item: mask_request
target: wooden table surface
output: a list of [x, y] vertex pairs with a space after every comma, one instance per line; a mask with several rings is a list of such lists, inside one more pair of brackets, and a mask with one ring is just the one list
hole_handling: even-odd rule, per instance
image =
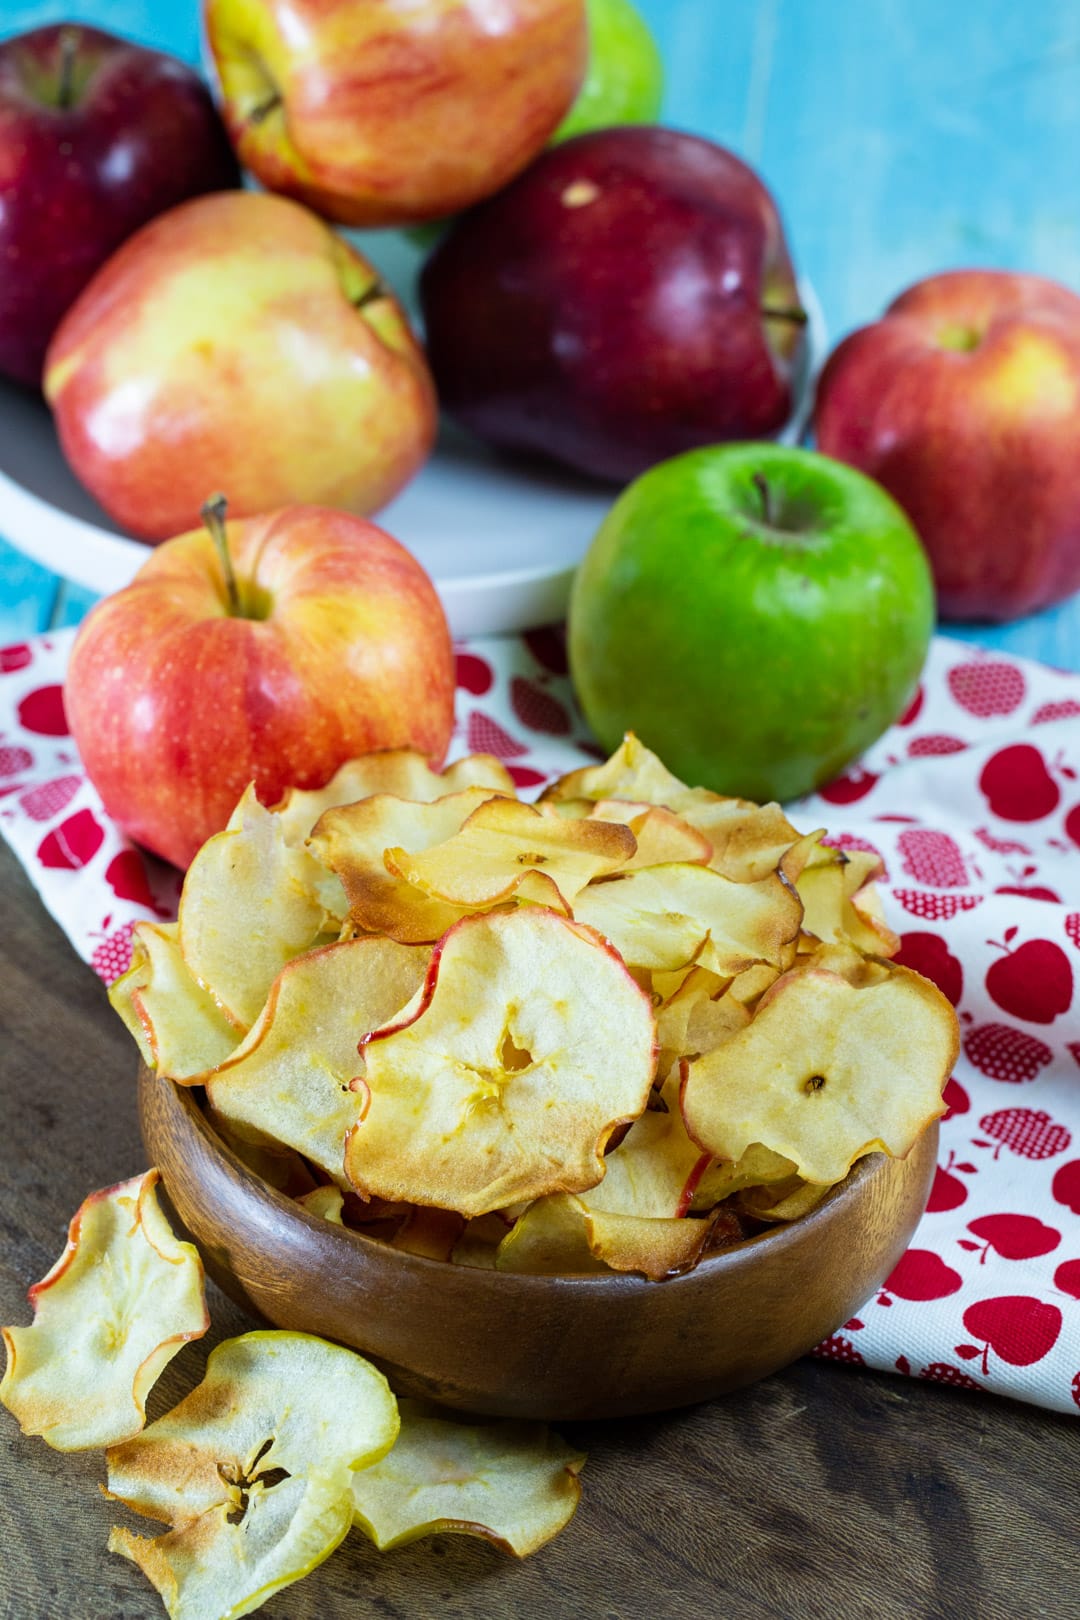
[[[267, 1620], [348, 1620], [371, 1614], [394, 1620], [629, 1620], [725, 1616], [732, 1620], [1027, 1620], [1080, 1618], [1076, 1527], [1080, 1521], [1080, 1448], [1075, 1420], [979, 1395], [807, 1361], [747, 1392], [675, 1415], [566, 1429], [590, 1454], [579, 1515], [560, 1539], [524, 1564], [466, 1537], [439, 1536], [381, 1556], [357, 1533], [321, 1569], [265, 1606]], [[135, 1117], [135, 1051], [91, 970], [79, 962], [7, 850], [0, 848], [0, 1123], [0, 1322], [28, 1321], [25, 1292], [60, 1252], [68, 1219], [86, 1193], [145, 1168]], [[0, 1620], [148, 1620], [165, 1612], [139, 1572], [104, 1549], [113, 1521], [153, 1527], [100, 1498], [101, 1454], [60, 1455], [21, 1433], [0, 1410]], [[150, 1402], [153, 1417], [198, 1381], [208, 1345], [251, 1324], [214, 1292], [212, 1335], [176, 1358]]]

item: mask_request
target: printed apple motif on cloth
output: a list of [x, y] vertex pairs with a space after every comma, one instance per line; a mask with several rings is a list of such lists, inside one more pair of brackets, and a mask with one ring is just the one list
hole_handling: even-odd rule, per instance
[[[918, 693], [897, 725], [839, 780], [790, 810], [797, 826], [828, 826], [830, 845], [879, 853], [888, 874], [882, 892], [890, 924], [902, 937], [900, 960], [934, 980], [958, 1008], [963, 1052], [946, 1090], [939, 1159], [926, 1214], [892, 1276], [815, 1353], [850, 1369], [867, 1366], [955, 1389], [1005, 1394], [1080, 1417], [1080, 724], [1080, 678], [938, 638]], [[107, 816], [83, 773], [63, 718], [62, 687], [72, 631], [0, 649], [0, 829], [79, 954], [107, 981], [128, 966], [133, 923], [175, 915], [180, 875], [132, 847]], [[561, 628], [549, 627], [518, 637], [476, 639], [458, 648], [457, 724], [450, 756], [485, 751], [499, 756], [527, 797], [553, 778], [600, 756], [573, 703]]]

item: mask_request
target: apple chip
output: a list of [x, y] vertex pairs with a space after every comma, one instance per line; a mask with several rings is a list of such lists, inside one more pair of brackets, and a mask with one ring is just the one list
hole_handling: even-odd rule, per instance
[[422, 984], [430, 953], [425, 948], [404, 946], [388, 939], [370, 937], [340, 942], [307, 954], [287, 964], [273, 984], [266, 1004], [245, 1040], [222, 1066], [204, 1078], [213, 1109], [236, 1131], [263, 1144], [280, 1144], [297, 1150], [343, 1187], [349, 1187], [343, 1169], [344, 1138], [360, 1117], [366, 1098], [349, 1085], [364, 1070], [358, 1047], [361, 1039], [399, 1013]]
[[145, 1399], [167, 1364], [187, 1341], [201, 1337], [210, 1326], [204, 1299], [202, 1265], [194, 1246], [176, 1239], [157, 1201], [158, 1170], [152, 1169], [139, 1177], [89, 1195], [71, 1221], [65, 1250], [48, 1274], [28, 1291], [34, 1314], [33, 1324], [2, 1329], [8, 1359], [0, 1396], [25, 1433], [41, 1435], [52, 1448], [65, 1451], [107, 1446], [138, 1433], [145, 1420]]
[[638, 988], [615, 953], [594, 933], [542, 908], [528, 907], [466, 918], [447, 934], [433, 955], [425, 985], [396, 1021], [375, 1032], [365, 1045], [368, 1108], [346, 1141], [346, 1171], [359, 1193], [434, 1205], [474, 1217], [521, 1199], [592, 1186], [604, 1176], [604, 1148], [615, 1127], [645, 1110], [655, 1067], [654, 1025], [649, 998]]
[[784, 865], [785, 874], [792, 877], [788, 864], [800, 869], [808, 844], [818, 835], [810, 834], [806, 842], [788, 820], [777, 803], [760, 805], [741, 799], [702, 795], [680, 806], [680, 816], [709, 840], [712, 850], [710, 865], [725, 876], [740, 882], [755, 882]]
[[453, 1212], [431, 1207], [411, 1206], [395, 1232], [388, 1240], [391, 1247], [432, 1259], [448, 1261], [452, 1258], [455, 1248], [463, 1233], [466, 1223], [464, 1217]]
[[713, 1160], [707, 1155], [702, 1156], [686, 1189], [690, 1209], [696, 1212], [710, 1210], [718, 1203], [745, 1189], [766, 1191], [775, 1183], [794, 1184], [797, 1179], [793, 1162], [754, 1142], [737, 1161]]
[[687, 822], [662, 806], [635, 804], [617, 800], [604, 800], [584, 807], [590, 819], [623, 824], [629, 827], [635, 837], [637, 848], [632, 858], [624, 864], [628, 870], [675, 863], [708, 864], [712, 851], [710, 841]]
[[356, 1353], [303, 1333], [258, 1331], [219, 1344], [209, 1355], [204, 1379], [179, 1405], [132, 1440], [108, 1451], [108, 1495], [138, 1512], [170, 1524], [169, 1532], [150, 1540], [114, 1526], [108, 1547], [136, 1564], [157, 1589], [172, 1620], [193, 1620], [244, 1615], [324, 1561], [347, 1534], [353, 1515], [353, 1471], [378, 1462], [394, 1444], [399, 1425], [395, 1400], [382, 1374]]
[[188, 968], [242, 1034], [249, 1029], [261, 1011], [273, 980], [288, 961], [313, 947], [327, 929], [336, 934], [345, 911], [344, 896], [334, 903], [326, 888], [334, 881], [307, 850], [287, 845], [280, 819], [258, 802], [253, 786], [246, 790], [224, 831], [208, 840], [195, 856], [186, 876], [179, 912], [179, 942]]
[[317, 856], [341, 878], [353, 923], [362, 930], [384, 934], [403, 943], [433, 943], [463, 916], [462, 908], [432, 897], [388, 872], [383, 853], [399, 846], [417, 853], [448, 841], [492, 795], [486, 787], [474, 786], [429, 802], [413, 802], [387, 794], [376, 794], [360, 802], [327, 811], [320, 819], [308, 843]]
[[671, 1060], [691, 1054], [697, 1055], [713, 1049], [749, 1023], [751, 1015], [742, 1001], [730, 993], [734, 981], [723, 979], [703, 968], [694, 968], [673, 996], [657, 1012], [657, 1034], [662, 1053], [671, 1055]]
[[755, 883], [736, 882], [702, 866], [678, 863], [615, 876], [590, 885], [575, 901], [575, 917], [604, 933], [630, 966], [669, 972], [694, 961], [721, 976], [732, 976], [760, 960], [777, 966], [784, 961], [786, 947], [797, 939], [803, 909], [795, 892], [775, 873]]
[[590, 1248], [585, 1207], [575, 1195], [555, 1194], [536, 1199], [519, 1217], [498, 1247], [494, 1262], [497, 1270], [535, 1275], [568, 1275], [602, 1273], [610, 1269]]
[[388, 872], [436, 899], [461, 907], [486, 907], [515, 899], [566, 910], [590, 880], [618, 869], [634, 857], [637, 846], [633, 832], [627, 826], [604, 821], [551, 819], [519, 800], [495, 798], [481, 805], [449, 840], [414, 854], [401, 847], [386, 850], [383, 861]]
[[804, 904], [804, 930], [827, 944], [850, 942], [863, 951], [886, 956], [893, 956], [899, 948], [899, 937], [888, 927], [875, 881], [883, 873], [880, 859], [871, 852], [857, 851], [846, 852], [822, 846], [830, 859], [807, 866], [797, 880], [797, 887]]
[[738, 1203], [745, 1212], [762, 1221], [789, 1222], [800, 1218], [818, 1206], [831, 1189], [830, 1185], [808, 1182], [797, 1176], [790, 1176], [770, 1185], [751, 1185], [741, 1190]]
[[895, 1157], [905, 1156], [924, 1127], [944, 1111], [941, 1093], [958, 1052], [957, 1022], [950, 1003], [931, 983], [906, 969], [890, 967], [884, 980], [860, 989], [822, 968], [812, 967], [785, 974], [765, 995], [750, 1025], [714, 1051], [683, 1065], [682, 1109], [690, 1135], [715, 1158], [736, 1160], [757, 1142], [792, 1160], [799, 1175], [810, 1182], [833, 1183], [844, 1178], [854, 1159], [877, 1148]]
[[322, 1185], [301, 1196], [295, 1201], [310, 1214], [338, 1225], [343, 1225], [343, 1215], [344, 1199], [341, 1190], [333, 1185]]
[[432, 770], [425, 756], [410, 749], [374, 751], [345, 763], [322, 788], [311, 790], [290, 789], [274, 811], [280, 817], [287, 843], [299, 845], [308, 838], [324, 811], [348, 805], [379, 793], [419, 802], [429, 802], [473, 786], [486, 789], [489, 794], [517, 795], [514, 783], [502, 762], [490, 755], [469, 755], [439, 773]]
[[620, 746], [605, 763], [574, 770], [547, 787], [541, 797], [544, 801], [555, 802], [579, 799], [597, 801], [617, 799], [664, 806], [679, 813], [688, 796], [691, 801], [703, 790], [692, 790], [670, 773], [657, 756], [629, 731]]
[[538, 1275], [572, 1275], [611, 1270], [642, 1273], [654, 1282], [696, 1265], [711, 1238], [712, 1224], [706, 1217], [644, 1217], [590, 1209], [582, 1195], [556, 1194], [535, 1201], [514, 1226], [495, 1254], [497, 1270]]
[[133, 933], [133, 959], [131, 968], [108, 989], [109, 1000], [135, 1038], [144, 1062], [163, 1076], [185, 1083], [195, 1083], [205, 1071], [223, 1061], [238, 1043], [238, 1031], [224, 1015], [211, 995], [198, 983], [189, 970], [178, 944], [178, 924], [156, 924], [144, 921], [136, 924]]
[[579, 1474], [587, 1459], [542, 1424], [511, 1421], [465, 1422], [413, 1399], [400, 1402], [401, 1430], [393, 1450], [380, 1462], [353, 1475], [354, 1521], [382, 1551], [433, 1533], [458, 1532], [483, 1537], [518, 1557], [528, 1556], [554, 1537], [571, 1520], [580, 1499]]

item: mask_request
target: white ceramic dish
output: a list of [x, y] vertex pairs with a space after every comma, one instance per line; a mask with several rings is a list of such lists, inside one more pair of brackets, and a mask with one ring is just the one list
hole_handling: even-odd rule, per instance
[[[377, 520], [414, 552], [435, 580], [456, 637], [515, 631], [558, 620], [565, 614], [572, 574], [614, 497], [613, 490], [560, 470], [496, 456], [447, 426], [431, 463]], [[47, 407], [22, 390], [0, 383], [0, 536], [57, 574], [102, 594], [126, 585], [148, 553], [145, 545], [122, 534], [76, 480], [63, 459]], [[800, 292], [810, 317], [807, 365], [798, 391], [796, 412], [780, 437], [783, 442], [798, 443], [811, 411], [814, 378], [825, 352], [825, 324], [813, 288], [803, 282]], [[395, 237], [392, 257], [374, 237], [366, 238], [383, 270], [412, 304], [407, 278], [415, 276], [417, 258]]]

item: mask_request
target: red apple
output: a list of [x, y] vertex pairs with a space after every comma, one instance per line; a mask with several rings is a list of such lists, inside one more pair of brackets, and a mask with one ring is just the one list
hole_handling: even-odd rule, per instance
[[329, 218], [353, 225], [407, 224], [453, 213], [500, 189], [540, 150], [573, 103], [587, 68], [588, 36], [584, 0], [333, 0], [206, 0], [206, 29], [221, 83], [225, 115], [242, 160], [268, 188], [298, 197]]
[[499, 447], [539, 452], [606, 480], [629, 481], [657, 461], [718, 441], [766, 436], [781, 428], [792, 410], [792, 377], [802, 352], [804, 314], [775, 204], [759, 178], [732, 154], [704, 139], [654, 127], [623, 127], [586, 134], [548, 151], [509, 188], [456, 222], [429, 258], [420, 281], [429, 355], [443, 404], [463, 425]]
[[1068, 959], [1060, 947], [1051, 941], [1036, 939], [1024, 942], [1014, 950], [1004, 947], [1006, 953], [993, 962], [986, 974], [986, 990], [993, 1001], [1006, 1012], [1029, 1022], [1049, 1024], [1070, 1008], [1073, 991], [1073, 976]]
[[234, 604], [216, 543], [202, 530], [183, 535], [152, 553], [130, 586], [97, 604], [78, 631], [64, 692], [72, 735], [109, 814], [139, 843], [178, 866], [186, 866], [205, 839], [223, 827], [244, 787], [253, 779], [263, 802], [274, 803], [292, 783], [305, 788], [323, 784], [345, 760], [378, 748], [412, 747], [441, 762], [453, 724], [454, 662], [446, 619], [428, 575], [403, 547], [374, 525], [336, 510], [295, 507], [229, 526], [226, 532], [238, 590]]
[[911, 287], [890, 306], [882, 320], [849, 336], [832, 355], [820, 379], [814, 416], [818, 445], [828, 454], [850, 462], [882, 483], [909, 514], [931, 557], [942, 615], [947, 618], [1004, 620], [1035, 611], [1080, 588], [1080, 477], [1075, 454], [1075, 425], [1080, 403], [1080, 296], [1043, 277], [973, 269], [937, 275]]
[[39, 385], [47, 345], [58, 322], [97, 269], [124, 240], [154, 216], [191, 197], [240, 185], [240, 171], [206, 86], [189, 67], [162, 54], [81, 24], [58, 24], [0, 42], [0, 320], [0, 372], [28, 385]]
[[305, 208], [281, 198], [240, 192], [197, 199], [160, 217], [130, 239], [96, 275], [62, 323], [48, 351], [45, 384], [66, 456], [79, 477], [124, 529], [156, 541], [194, 526], [205, 497], [220, 488], [235, 516], [249, 516], [293, 503], [321, 503], [368, 515], [384, 506], [416, 472], [431, 450], [436, 424], [435, 396], [424, 358], [400, 308], [371, 265]]

